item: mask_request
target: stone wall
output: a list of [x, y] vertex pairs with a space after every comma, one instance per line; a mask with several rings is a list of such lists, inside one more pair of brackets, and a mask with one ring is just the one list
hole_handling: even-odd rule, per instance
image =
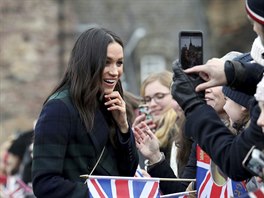
[[[0, 142], [4, 140], [8, 135], [19, 131], [23, 131], [32, 128], [33, 122], [37, 117], [41, 108], [43, 101], [54, 85], [58, 80], [60, 71], [58, 66], [60, 46], [58, 44], [58, 10], [58, 1], [50, 0], [23, 0], [19, 1], [15, 0], [3, 0], [0, 5], [1, 14], [0, 17], [1, 23], [0, 36], [1, 40], [0, 51], [0, 75], [1, 79], [0, 84], [0, 121], [1, 125], [0, 132]], [[65, 12], [67, 20], [63, 25], [65, 32], [73, 33], [76, 24], [76, 17], [74, 12]], [[68, 2], [64, 9], [67, 11], [73, 6]], [[66, 40], [66, 45], [72, 46], [72, 38]], [[66, 52], [63, 56], [67, 57]]]

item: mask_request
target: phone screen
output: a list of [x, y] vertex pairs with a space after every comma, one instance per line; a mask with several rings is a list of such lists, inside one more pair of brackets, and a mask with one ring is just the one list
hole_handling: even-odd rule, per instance
[[260, 151], [254, 147], [252, 147], [243, 161], [243, 163], [242, 163], [245, 168], [253, 174], [258, 176], [262, 178], [264, 178], [263, 170], [264, 166], [264, 161], [263, 156], [264, 154]]
[[149, 109], [148, 105], [145, 105], [141, 104], [141, 106], [140, 104], [138, 108], [139, 110], [139, 115], [144, 114], [146, 115], [146, 120], [151, 119], [152, 119], [152, 117], [150, 113], [149, 114]]
[[194, 66], [203, 64], [203, 36], [202, 32], [198, 31], [181, 31], [179, 34], [179, 52], [180, 62], [182, 66], [183, 69], [186, 69]]

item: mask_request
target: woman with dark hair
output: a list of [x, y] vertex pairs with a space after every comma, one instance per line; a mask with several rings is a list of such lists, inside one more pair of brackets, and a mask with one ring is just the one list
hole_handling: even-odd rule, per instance
[[123, 64], [124, 58], [122, 41], [115, 33], [103, 28], [91, 28], [80, 35], [73, 48], [70, 58], [68, 67], [62, 79], [45, 101], [36, 126], [35, 131], [33, 153], [33, 165], [32, 170], [34, 194], [38, 197], [88, 197], [88, 190], [84, 179], [80, 178], [81, 174], [96, 175], [127, 176], [134, 176], [138, 162], [138, 156], [132, 131], [127, 120], [126, 105], [123, 99], [123, 92], [120, 79], [123, 72]]

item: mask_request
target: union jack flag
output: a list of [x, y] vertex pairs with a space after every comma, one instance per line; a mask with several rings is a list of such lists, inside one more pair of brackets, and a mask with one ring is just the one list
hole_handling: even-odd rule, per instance
[[264, 186], [261, 186], [260, 188], [252, 192], [249, 192], [249, 193], [242, 196], [240, 197], [243, 198], [263, 198], [264, 196]]
[[158, 198], [160, 197], [159, 190], [159, 180], [154, 178], [144, 178], [128, 177], [124, 177], [92, 176], [88, 176], [90, 177], [86, 180], [89, 191], [89, 197], [94, 198], [126, 198], [124, 197], [137, 198], [141, 197], [148, 198]]
[[250, 198], [255, 198], [264, 197], [264, 186], [261, 187], [257, 190], [253, 192], [250, 192], [248, 193]]
[[206, 198], [215, 197], [227, 198], [232, 197], [240, 197], [245, 194], [247, 194], [246, 188], [245, 186], [245, 182], [236, 182], [234, 181], [222, 174], [220, 169], [213, 163], [208, 155], [197, 145], [197, 176], [196, 174], [197, 196], [199, 198], [203, 198], [208, 197]]

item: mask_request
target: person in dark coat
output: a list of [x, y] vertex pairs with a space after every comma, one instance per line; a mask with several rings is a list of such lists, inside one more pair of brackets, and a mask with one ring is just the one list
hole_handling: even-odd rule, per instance
[[120, 38], [115, 33], [103, 28], [98, 27], [89, 29], [81, 34], [77, 40], [72, 51], [67, 69], [62, 79], [45, 101], [44, 105], [37, 122], [35, 129], [33, 152], [32, 174], [33, 178], [33, 189], [34, 193], [38, 198], [45, 197], [72, 197], [76, 198], [81, 197], [88, 197], [88, 189], [84, 179], [79, 177], [84, 174], [93, 175], [126, 176], [134, 176], [138, 163], [138, 155], [133, 134], [127, 119], [126, 108], [120, 79], [123, 73], [123, 63], [124, 59], [123, 44]]
[[189, 76], [187, 76], [178, 66], [178, 69], [174, 68], [175, 76], [175, 80], [172, 86], [172, 92], [175, 98], [185, 111], [186, 117], [186, 123], [185, 134], [189, 137], [197, 141], [197, 142], [201, 147], [221, 169], [227, 176], [235, 180], [245, 180], [253, 176], [242, 166], [242, 162], [248, 152], [253, 145], [257, 145], [263, 148], [264, 140], [264, 135], [261, 128], [255, 123], [259, 115], [259, 109], [256, 102], [252, 103], [251, 114], [251, 122], [248, 128], [245, 129], [244, 132], [236, 136], [233, 135], [228, 128], [224, 125], [215, 112], [213, 108], [205, 104], [202, 96], [194, 90], [195, 86]]
[[[32, 142], [33, 138], [33, 130], [28, 130], [30, 131], [26, 131], [19, 133], [19, 134], [14, 140], [8, 149], [8, 155], [7, 160], [8, 166], [7, 164], [8, 175], [14, 175], [18, 173], [21, 166], [22, 165], [24, 156], [27, 151], [29, 146]], [[29, 179], [31, 180], [31, 172], [32, 171], [28, 172]]]
[[[263, 77], [264, 67], [264, 2], [255, 0], [246, 0], [246, 10], [250, 19], [254, 27], [254, 31], [259, 35], [252, 45], [251, 54], [253, 59], [253, 63], [248, 63], [236, 61], [224, 61], [220, 59], [211, 59], [204, 65], [193, 67], [184, 71], [181, 69], [181, 65], [176, 61], [173, 68], [174, 74], [171, 91], [174, 98], [180, 105], [184, 111], [186, 116], [186, 125], [185, 134], [189, 137], [195, 140], [228, 177], [235, 180], [244, 180], [252, 177], [253, 175], [243, 167], [242, 163], [245, 157], [252, 146], [256, 146], [260, 149], [264, 149], [264, 134], [261, 127], [257, 124], [257, 120], [260, 114], [260, 109], [257, 102], [253, 99], [250, 106], [250, 117], [251, 121], [249, 126], [240, 134], [236, 136], [232, 135], [229, 130], [220, 120], [214, 111], [210, 106], [206, 105], [203, 99], [204, 95], [203, 90], [210, 87], [222, 85], [227, 85], [237, 90], [253, 96], [256, 91], [256, 86]], [[195, 73], [200, 74], [196, 76], [188, 74]]]

